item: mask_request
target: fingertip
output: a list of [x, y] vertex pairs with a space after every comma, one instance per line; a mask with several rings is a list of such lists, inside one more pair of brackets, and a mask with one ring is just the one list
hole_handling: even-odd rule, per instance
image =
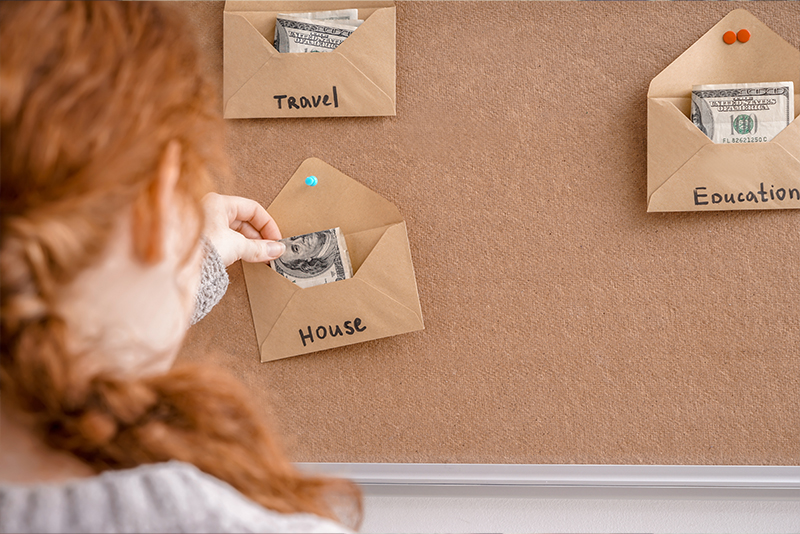
[[246, 262], [255, 263], [267, 263], [281, 256], [285, 250], [285, 245], [279, 242], [264, 240], [260, 241], [254, 240], [244, 240], [242, 252], [240, 259]]
[[277, 241], [267, 242], [267, 252], [270, 257], [270, 260], [275, 259], [279, 257], [284, 253], [286, 248], [284, 243]]

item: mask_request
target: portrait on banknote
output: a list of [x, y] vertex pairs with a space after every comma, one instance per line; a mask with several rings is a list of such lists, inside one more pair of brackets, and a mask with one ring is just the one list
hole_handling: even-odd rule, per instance
[[271, 262], [271, 266], [275, 271], [301, 287], [308, 287], [347, 279], [352, 277], [352, 269], [345, 239], [338, 227], [332, 229], [286, 238], [280, 241], [286, 245], [285, 253], [279, 258]]

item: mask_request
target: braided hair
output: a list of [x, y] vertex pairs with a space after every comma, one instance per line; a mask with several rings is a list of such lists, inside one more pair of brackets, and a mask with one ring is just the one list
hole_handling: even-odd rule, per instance
[[281, 513], [308, 512], [357, 525], [362, 514], [359, 489], [348, 481], [301, 475], [284, 454], [276, 438], [232, 377], [199, 365], [178, 367], [161, 376], [128, 378], [87, 371], [81, 363], [85, 355], [67, 349], [67, 323], [54, 306], [62, 288], [97, 261], [107, 246], [120, 211], [132, 211], [134, 255], [145, 265], [160, 262], [159, 212], [156, 208], [158, 162], [170, 141], [180, 143], [181, 168], [176, 190], [202, 221], [201, 197], [210, 189], [210, 173], [224, 175], [223, 128], [215, 86], [207, 80], [195, 43], [178, 13], [155, 2], [7, 2], [0, 4], [0, 163], [2, 186], [0, 190], [0, 385], [4, 402], [29, 415], [40, 438], [52, 447], [72, 453], [98, 472], [175, 459], [188, 462], [231, 485], [256, 502]]

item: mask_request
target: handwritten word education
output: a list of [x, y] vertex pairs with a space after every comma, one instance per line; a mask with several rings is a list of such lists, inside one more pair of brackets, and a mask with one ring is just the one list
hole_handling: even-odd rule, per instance
[[694, 205], [699, 206], [713, 204], [731, 204], [751, 202], [754, 203], [781, 202], [785, 200], [791, 200], [795, 199], [800, 200], [800, 189], [796, 188], [782, 188], [775, 189], [773, 184], [767, 192], [763, 182], [761, 182], [759, 191], [743, 191], [731, 193], [725, 193], [713, 192], [709, 194], [706, 187], [697, 187], [693, 189], [694, 201]]

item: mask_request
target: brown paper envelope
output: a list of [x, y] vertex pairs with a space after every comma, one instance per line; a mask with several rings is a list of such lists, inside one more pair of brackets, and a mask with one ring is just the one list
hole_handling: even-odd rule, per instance
[[[224, 13], [224, 38], [223, 97], [225, 118], [363, 116], [396, 115], [395, 31], [396, 9], [391, 2], [244, 2], [228, 1]], [[366, 17], [364, 23], [334, 51], [320, 54], [280, 54], [272, 44], [276, 15], [281, 12], [339, 9], [343, 7], [358, 7], [360, 17]], [[288, 97], [294, 97], [299, 106], [301, 97], [305, 97], [311, 105], [300, 109], [289, 108]], [[281, 94], [287, 96], [276, 101]]]
[[[648, 212], [800, 208], [800, 203], [792, 190], [800, 188], [800, 124], [797, 119], [770, 142], [745, 145], [716, 145], [689, 120], [692, 85], [705, 84], [794, 81], [796, 113], [800, 102], [800, 52], [744, 9], [732, 11], [651, 81], [648, 93]], [[746, 43], [725, 44], [721, 37], [728, 30], [737, 31], [744, 28], [752, 33], [751, 39]], [[746, 200], [750, 191], [759, 202]], [[773, 196], [782, 189], [783, 201]], [[740, 192], [744, 194], [744, 202], [738, 202]], [[733, 194], [735, 203], [726, 201]]]
[[[297, 286], [264, 264], [242, 264], [262, 362], [303, 354], [423, 329], [424, 327], [405, 224], [395, 206], [375, 193], [321, 161], [312, 157], [303, 163], [268, 209], [286, 237], [338, 226], [345, 235], [355, 273], [351, 279], [304, 289]], [[308, 187], [303, 180], [312, 174], [318, 177], [319, 185]]]

